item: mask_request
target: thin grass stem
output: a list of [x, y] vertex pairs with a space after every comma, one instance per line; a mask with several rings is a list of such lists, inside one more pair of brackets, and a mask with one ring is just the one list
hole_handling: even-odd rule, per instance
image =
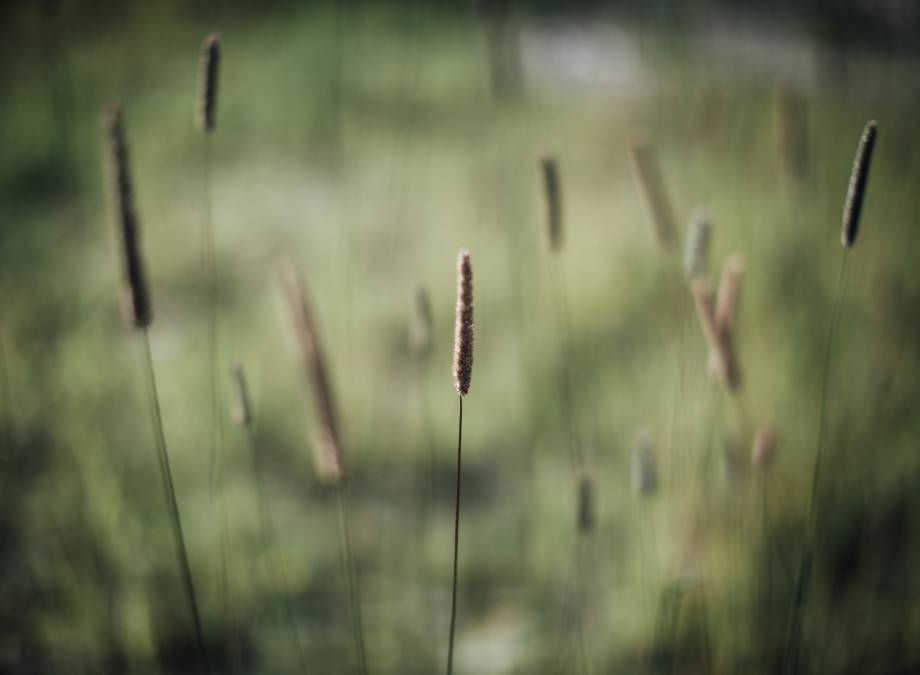
[[784, 672], [798, 673], [802, 625], [802, 611], [807, 595], [817, 519], [817, 495], [820, 484], [820, 473], [825, 433], [825, 425], [833, 340], [840, 308], [844, 281], [848, 248], [844, 247], [836, 283], [832, 312], [825, 344], [815, 457], [811, 479], [809, 504], [804, 541], [794, 583], [793, 601], [787, 626], [787, 633], [784, 654]]
[[453, 550], [452, 592], [447, 667], [447, 675], [452, 675], [453, 667], [454, 642], [456, 619], [458, 568], [461, 486], [462, 434], [463, 408], [463, 395], [458, 396], [459, 404], [458, 433], [456, 461], [456, 475], [455, 508]]
[[210, 673], [197, 600], [183, 532], [167, 449], [158, 394], [148, 331], [145, 325], [140, 332], [149, 396], [151, 419], [156, 445], [158, 462], [170, 519], [178, 563], [193, 623], [200, 668], [204, 673]]
[[352, 546], [347, 504], [347, 477], [343, 475], [336, 485], [336, 489], [338, 505], [339, 525], [343, 563], [350, 601], [354, 636], [360, 675], [368, 675], [368, 670], [364, 638], [362, 614], [357, 585], [357, 575]]

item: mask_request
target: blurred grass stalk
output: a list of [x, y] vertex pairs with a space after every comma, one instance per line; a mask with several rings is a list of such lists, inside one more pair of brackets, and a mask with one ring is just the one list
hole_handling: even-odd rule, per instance
[[317, 417], [320, 428], [320, 437], [313, 450], [314, 468], [319, 480], [334, 484], [338, 506], [338, 519], [343, 571], [346, 580], [351, 608], [356, 654], [361, 674], [367, 675], [368, 671], [356, 567], [354, 560], [347, 504], [348, 478], [344, 461], [344, 450], [340, 436], [333, 393], [316, 323], [310, 310], [305, 282], [299, 269], [288, 259], [281, 272], [280, 284], [287, 303], [306, 374], [317, 410]]
[[242, 365], [237, 364], [232, 367], [232, 412], [234, 422], [243, 429], [250, 456], [252, 469], [257, 492], [261, 525], [261, 536], [264, 548], [274, 555], [280, 576], [282, 601], [285, 616], [296, 642], [301, 671], [306, 674], [309, 670], [304, 646], [291, 600], [291, 590], [285, 558], [277, 535], [268, 494], [265, 487], [264, 470], [261, 453], [259, 452], [253, 412], [246, 379]]
[[210, 672], [204, 642], [199, 610], [183, 532], [164, 431], [149, 336], [149, 327], [152, 321], [152, 307], [140, 243], [140, 230], [134, 202], [127, 144], [124, 131], [122, 107], [117, 104], [110, 104], [105, 111], [103, 118], [106, 145], [104, 155], [108, 163], [110, 197], [117, 227], [121, 269], [122, 310], [125, 321], [136, 330], [140, 340], [149, 396], [151, 421], [156, 444], [158, 462], [172, 528], [177, 558], [193, 622], [200, 666], [206, 673]]

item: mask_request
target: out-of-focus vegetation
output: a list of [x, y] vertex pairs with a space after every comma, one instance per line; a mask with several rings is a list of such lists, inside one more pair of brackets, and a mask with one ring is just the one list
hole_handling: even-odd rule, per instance
[[[803, 624], [803, 670], [810, 672], [915, 672], [920, 666], [917, 527], [920, 274], [916, 274], [920, 95], [915, 54], [818, 39], [808, 23], [752, 24], [718, 4], [680, 24], [658, 11], [545, 16], [514, 11], [503, 20], [460, 7], [273, 4], [256, 10], [175, 2], [111, 8], [88, 19], [72, 4], [5, 7], [0, 78], [0, 670], [7, 672], [195, 672], [194, 646], [159, 484], [138, 337], [119, 320], [116, 252], [102, 184], [99, 113], [108, 98], [123, 101], [155, 315], [151, 333], [166, 434], [213, 668], [216, 672], [295, 672], [299, 667], [275, 556], [265, 545], [247, 437], [224, 418], [218, 478], [210, 470], [207, 283], [204, 267], [204, 141], [193, 126], [198, 47], [205, 32], [222, 31], [223, 57], [212, 169], [220, 303], [220, 364], [240, 361], [248, 372], [256, 410], [256, 438], [287, 569], [291, 606], [314, 672], [356, 672], [346, 585], [341, 570], [334, 492], [316, 481], [310, 462], [316, 422], [276, 288], [277, 262], [286, 254], [305, 270], [327, 352], [345, 438], [351, 521], [371, 672], [432, 673], [444, 667], [449, 607], [456, 399], [450, 376], [455, 251], [469, 246], [475, 267], [476, 347], [472, 389], [465, 403], [457, 673], [779, 672], [807, 508], [826, 335], [840, 255], [840, 214], [856, 143], [866, 119], [878, 119], [880, 131], [859, 240], [849, 256], [833, 353], [815, 555]], [[743, 373], [742, 395], [728, 398], [708, 376], [706, 348], [681, 265], [681, 244], [669, 255], [657, 246], [628, 162], [628, 141], [653, 141], [682, 235], [695, 211], [706, 208], [713, 222], [709, 276], [714, 284], [727, 254], [743, 253], [747, 271], [733, 337]], [[556, 256], [545, 250], [539, 160], [547, 152], [558, 157], [565, 243]], [[595, 529], [587, 535], [576, 530], [577, 484], [569, 460], [573, 436], [595, 487]], [[434, 341], [428, 358], [409, 350], [409, 316], [418, 286], [431, 292]], [[658, 473], [657, 492], [639, 498], [629, 488], [634, 438], [648, 433]], [[750, 469], [751, 434], [764, 423], [777, 431], [776, 461], [764, 472]]]

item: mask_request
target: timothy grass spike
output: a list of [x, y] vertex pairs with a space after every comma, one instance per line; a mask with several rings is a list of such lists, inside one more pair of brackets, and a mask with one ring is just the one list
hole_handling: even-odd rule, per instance
[[672, 248], [676, 234], [673, 212], [659, 167], [656, 153], [654, 148], [651, 144], [644, 142], [632, 142], [629, 146], [629, 152], [634, 174], [645, 202], [658, 241], [662, 248], [668, 250]]
[[305, 282], [297, 267], [290, 260], [283, 268], [280, 280], [287, 303], [302, 359], [317, 408], [321, 439], [314, 452], [315, 468], [320, 479], [336, 482], [342, 479], [345, 471], [342, 445], [338, 428], [336, 410], [326, 363], [308, 300]]
[[687, 277], [691, 280], [705, 276], [707, 272], [711, 229], [711, 222], [708, 212], [701, 211], [690, 224], [687, 235], [685, 246], [685, 270]]
[[852, 169], [843, 213], [841, 235], [842, 244], [846, 248], [851, 247], [855, 242], [858, 231], [860, 220], [877, 133], [877, 123], [873, 119], [866, 123], [858, 146]]
[[473, 362], [473, 342], [474, 338], [473, 323], [473, 298], [472, 269], [469, 252], [464, 248], [459, 254], [457, 260], [457, 290], [453, 369], [456, 390], [460, 396], [466, 395], [470, 388]]
[[544, 156], [540, 161], [546, 204], [546, 230], [548, 247], [552, 253], [560, 250], [562, 245], [562, 220], [561, 187], [557, 159], [552, 156]]
[[111, 200], [119, 242], [122, 285], [122, 307], [124, 319], [138, 328], [148, 327], [152, 320], [152, 307], [141, 249], [139, 222], [135, 208], [127, 142], [125, 136], [122, 107], [115, 102], [107, 106], [103, 116]]
[[578, 514], [577, 523], [579, 533], [586, 534], [594, 530], [595, 522], [595, 504], [593, 484], [591, 477], [584, 473], [580, 478], [579, 482], [578, 497]]
[[199, 62], [199, 86], [196, 110], [196, 119], [199, 130], [205, 133], [212, 133], [215, 127], [218, 90], [218, 80], [220, 60], [220, 34], [212, 33], [205, 38], [202, 44]]
[[253, 420], [252, 409], [249, 397], [247, 384], [242, 366], [241, 364], [237, 363], [231, 367], [232, 385], [232, 404], [231, 409], [233, 420], [237, 425], [246, 428], [251, 428]]

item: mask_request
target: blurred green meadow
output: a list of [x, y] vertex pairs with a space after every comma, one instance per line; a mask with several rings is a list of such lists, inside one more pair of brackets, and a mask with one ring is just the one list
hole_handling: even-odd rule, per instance
[[[442, 673], [449, 624], [457, 400], [451, 374], [456, 253], [469, 247], [474, 271], [476, 340], [472, 387], [465, 403], [456, 673], [780, 673], [815, 456], [824, 351], [841, 254], [840, 219], [853, 157], [865, 120], [878, 119], [879, 134], [858, 241], [848, 256], [831, 364], [814, 559], [803, 613], [801, 672], [909, 673], [920, 669], [919, 418], [920, 277], [917, 266], [920, 165], [918, 54], [892, 45], [830, 36], [791, 13], [769, 20], [707, 5], [671, 16], [667, 9], [493, 15], [456, 5], [361, 3], [206, 7], [180, 1], [94, 8], [77, 2], [6, 5], [0, 37], [0, 673], [172, 673], [199, 672], [157, 470], [139, 336], [120, 319], [117, 240], [103, 181], [100, 114], [107, 100], [122, 101], [154, 314], [150, 335], [170, 460], [213, 673], [299, 672], [298, 649], [284, 609], [287, 597], [312, 673], [358, 673], [339, 543], [336, 492], [314, 474], [315, 409], [277, 282], [279, 263], [288, 257], [304, 272], [328, 362], [344, 439], [351, 530], [370, 672]], [[743, 378], [740, 394], [727, 395], [707, 373], [707, 348], [683, 269], [684, 233], [702, 209], [713, 221], [708, 276], [715, 286], [724, 259], [740, 252], [746, 269], [733, 338]], [[219, 306], [222, 451], [211, 457], [205, 139], [194, 127], [198, 46], [213, 29], [221, 33], [222, 55], [216, 129], [210, 141]], [[629, 143], [653, 143], [678, 227], [672, 252], [658, 246], [630, 165]], [[255, 438], [288, 582], [265, 540], [247, 435], [230, 420], [230, 365], [239, 362], [248, 376], [255, 411]], [[548, 251], [539, 159], [557, 157], [562, 191], [563, 246]], [[639, 432], [649, 435], [658, 478], [654, 494], [636, 495], [630, 483]], [[432, 300], [432, 349], [420, 355], [409, 344], [414, 298], [421, 287]], [[579, 532], [574, 445], [594, 486], [594, 528]], [[776, 432], [775, 462], [751, 468], [752, 433], [766, 424]]]

